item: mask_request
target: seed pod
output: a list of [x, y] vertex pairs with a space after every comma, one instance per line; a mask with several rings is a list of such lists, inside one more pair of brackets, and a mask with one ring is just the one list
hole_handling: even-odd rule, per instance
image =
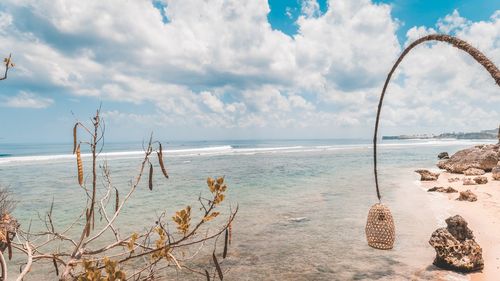
[[164, 176], [168, 179], [169, 177], [167, 173], [166, 169], [164, 165], [163, 158], [162, 149], [162, 145], [160, 142], [159, 147], [159, 151], [157, 153], [160, 167], [162, 172]]
[[232, 237], [232, 223], [229, 223], [228, 229], [229, 231], [228, 239], [229, 241], [229, 245], [231, 245]]
[[77, 159], [78, 177], [78, 181], [80, 186], [83, 186], [83, 165], [81, 157], [80, 148], [80, 144], [78, 144], [76, 151]]
[[225, 236], [224, 246], [223, 255], [223, 259], [225, 259], [227, 255], [228, 245], [229, 236], [229, 232], [227, 228], [226, 227]]
[[5, 234], [7, 242], [8, 252], [8, 257], [10, 261], [12, 258], [12, 247], [9, 233], [8, 232], [7, 230], [5, 233]]
[[86, 233], [86, 237], [89, 237], [90, 235], [90, 223], [87, 223], [85, 229]]
[[54, 256], [53, 259], [52, 259], [55, 270], [56, 276], [60, 275], [59, 274], [58, 266], [56, 260]]
[[77, 145], [77, 128], [78, 124], [77, 122], [74, 126], [73, 131], [73, 154], [75, 154]]
[[150, 162], [149, 178], [149, 189], [152, 190], [153, 188], [153, 166]]
[[89, 237], [90, 233], [90, 215], [91, 217], [90, 210], [88, 209], [86, 209], [86, 218], [85, 233], [86, 237]]
[[118, 189], [115, 189], [115, 214], [118, 210], [119, 206], [119, 194]]
[[223, 280], [223, 274], [221, 268], [215, 255], [215, 253], [213, 253], [213, 260], [216, 267], [217, 272], [221, 281]]
[[207, 280], [208, 281], [210, 281], [210, 277], [209, 273], [205, 268], [205, 273]]

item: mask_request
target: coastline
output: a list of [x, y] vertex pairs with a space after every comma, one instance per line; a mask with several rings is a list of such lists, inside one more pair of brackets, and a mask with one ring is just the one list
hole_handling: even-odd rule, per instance
[[447, 182], [451, 178], [458, 178], [462, 179], [467, 176], [460, 174], [453, 174], [442, 171], [437, 181], [424, 181], [420, 182], [420, 186], [426, 190], [435, 186], [452, 187], [460, 192], [470, 190], [477, 195], [477, 202], [457, 201], [458, 193], [427, 192], [430, 196], [439, 198], [439, 202], [445, 203], [449, 206], [448, 213], [451, 215], [460, 214], [468, 223], [468, 225], [473, 232], [476, 240], [483, 249], [484, 268], [481, 272], [470, 273], [466, 275], [471, 281], [494, 280], [500, 276], [500, 243], [498, 243], [500, 228], [500, 181], [493, 181], [490, 173], [484, 174], [488, 179], [488, 183], [479, 185], [463, 185], [461, 180], [456, 182]]

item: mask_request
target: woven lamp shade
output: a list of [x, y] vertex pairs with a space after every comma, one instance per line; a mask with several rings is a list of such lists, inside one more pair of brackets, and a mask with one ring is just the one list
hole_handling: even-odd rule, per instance
[[370, 208], [368, 215], [365, 231], [369, 247], [370, 246], [377, 249], [384, 249], [382, 250], [392, 249], [394, 244], [395, 238], [395, 227], [392, 215], [389, 209], [384, 205], [380, 203], [377, 203]]

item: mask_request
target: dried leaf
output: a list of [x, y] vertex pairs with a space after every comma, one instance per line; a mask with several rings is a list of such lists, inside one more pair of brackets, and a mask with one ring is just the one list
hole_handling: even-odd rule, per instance
[[207, 280], [208, 281], [210, 281], [210, 277], [209, 273], [205, 268], [205, 273]]
[[149, 178], [149, 189], [152, 190], [153, 188], [153, 166], [150, 162]]
[[77, 145], [77, 128], [78, 124], [77, 122], [74, 126], [73, 131], [73, 154], [75, 154]]
[[59, 274], [58, 266], [56, 260], [54, 256], [53, 259], [53, 263], [55, 270], [56, 276], [60, 275]]
[[77, 160], [78, 178], [79, 185], [82, 186], [83, 186], [83, 165], [81, 157], [80, 149], [80, 145], [79, 143], [76, 150]]
[[223, 274], [220, 266], [216, 257], [215, 253], [213, 253], [213, 260], [216, 267], [217, 272], [219, 277], [221, 281], [223, 280]]
[[119, 194], [118, 189], [115, 189], [115, 214], [118, 210], [119, 206]]
[[224, 246], [223, 255], [223, 259], [225, 259], [227, 255], [228, 245], [229, 236], [229, 232], [227, 228], [226, 227], [225, 236]]

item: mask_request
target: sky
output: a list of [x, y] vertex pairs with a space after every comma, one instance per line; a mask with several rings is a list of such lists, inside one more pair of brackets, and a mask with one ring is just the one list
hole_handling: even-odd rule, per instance
[[[87, 121], [101, 104], [108, 141], [131, 141], [144, 139], [151, 131], [160, 140], [288, 139], [341, 138], [369, 138], [372, 133], [377, 102], [386, 75], [403, 48], [418, 37], [433, 33], [446, 33], [466, 40], [486, 54], [496, 65], [500, 65], [500, 5], [499, 1], [363, 0], [254, 0], [148, 0], [129, 1], [119, 0], [3, 0], [0, 4], [0, 55], [12, 54], [16, 66], [10, 71], [8, 79], [0, 82], [0, 143], [70, 142], [74, 120]], [[402, 63], [389, 87], [382, 114], [381, 134], [434, 133], [449, 131], [472, 131], [495, 128], [500, 122], [500, 91], [489, 74], [466, 54], [442, 43], [418, 46]]]

